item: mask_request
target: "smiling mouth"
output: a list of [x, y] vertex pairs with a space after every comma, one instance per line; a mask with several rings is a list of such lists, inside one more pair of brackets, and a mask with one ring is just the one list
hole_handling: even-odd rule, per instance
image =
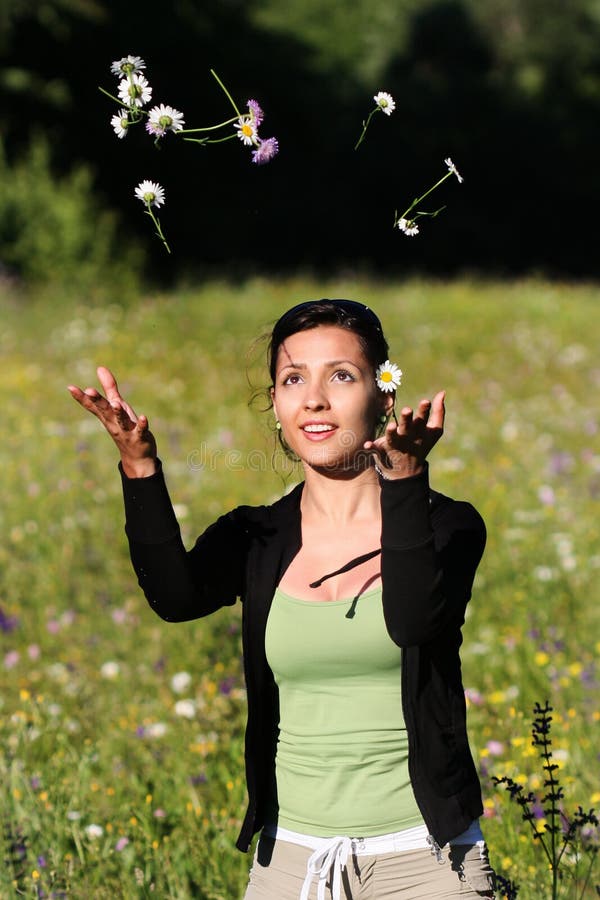
[[332, 431], [335, 429], [335, 426], [327, 424], [310, 424], [302, 427], [302, 431], [309, 433], [322, 433]]

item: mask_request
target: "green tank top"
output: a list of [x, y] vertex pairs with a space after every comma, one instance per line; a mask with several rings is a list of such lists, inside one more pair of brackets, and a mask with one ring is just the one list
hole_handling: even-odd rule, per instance
[[409, 782], [407, 737], [401, 705], [401, 651], [386, 633], [380, 588], [362, 594], [358, 600], [306, 601], [294, 598], [276, 589], [266, 628], [266, 654], [280, 692], [280, 730], [276, 756], [277, 810], [275, 824], [302, 833], [320, 836], [371, 836], [393, 832], [423, 823]]

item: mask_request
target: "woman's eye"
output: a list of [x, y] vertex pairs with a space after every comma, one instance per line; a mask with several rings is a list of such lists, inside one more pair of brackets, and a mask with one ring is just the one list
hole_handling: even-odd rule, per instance
[[283, 382], [284, 385], [292, 384], [298, 384], [301, 380], [301, 376], [298, 374], [291, 374], [286, 376]]
[[355, 380], [353, 375], [349, 372], [345, 370], [340, 370], [335, 372], [333, 377], [336, 380], [344, 382], [350, 382]]

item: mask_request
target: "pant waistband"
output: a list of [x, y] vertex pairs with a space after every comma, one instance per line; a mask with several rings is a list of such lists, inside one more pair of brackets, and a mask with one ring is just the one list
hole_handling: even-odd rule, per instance
[[341, 900], [341, 872], [346, 867], [349, 855], [374, 855], [428, 847], [426, 826], [424, 824], [401, 832], [372, 837], [357, 837], [337, 836], [325, 838], [298, 833], [281, 827], [265, 827], [264, 832], [267, 836], [283, 841], [297, 844], [314, 850], [307, 863], [307, 870], [299, 900], [308, 900], [311, 883], [317, 878], [317, 900], [326, 900], [326, 883], [328, 878], [332, 877], [331, 888], [332, 900]]
[[356, 855], [375, 855], [406, 850], [427, 849], [430, 845], [427, 840], [428, 832], [425, 823], [417, 826], [397, 832], [371, 837], [348, 837], [344, 836], [322, 837], [298, 833], [279, 826], [266, 826], [263, 830], [266, 836], [296, 844], [315, 850], [321, 850], [329, 846], [334, 842], [345, 840], [349, 841], [350, 852]]

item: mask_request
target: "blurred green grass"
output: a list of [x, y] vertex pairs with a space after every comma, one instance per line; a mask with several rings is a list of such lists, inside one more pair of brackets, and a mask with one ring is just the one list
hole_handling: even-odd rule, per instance
[[[133, 407], [149, 416], [188, 547], [209, 521], [236, 504], [269, 502], [300, 477], [296, 469], [270, 467], [276, 446], [271, 416], [261, 398], [250, 404], [252, 393], [266, 386], [265, 342], [255, 342], [287, 307], [302, 299], [339, 295], [362, 300], [379, 312], [390, 344], [390, 357], [405, 371], [399, 402], [411, 404], [441, 388], [447, 389], [448, 428], [430, 461], [433, 487], [472, 502], [487, 520], [489, 538], [465, 628], [463, 662], [472, 744], [482, 770], [486, 799], [486, 832], [496, 867], [520, 883], [522, 900], [538, 896], [545, 865], [508, 805], [490, 775], [522, 776], [536, 790], [540, 780], [528, 738], [532, 706], [548, 697], [555, 708], [554, 739], [569, 808], [599, 806], [598, 762], [599, 619], [597, 502], [600, 491], [600, 454], [598, 448], [598, 287], [544, 282], [411, 281], [395, 283], [348, 277], [324, 283], [305, 278], [208, 284], [120, 303], [117, 297], [89, 302], [51, 294], [26, 299], [6, 291], [2, 295], [0, 397], [4, 425], [0, 456], [2, 491], [0, 559], [0, 762], [5, 867], [0, 874], [0, 896], [161, 897], [231, 900], [241, 895], [250, 860], [232, 849], [244, 805], [243, 754], [244, 695], [240, 664], [239, 609], [223, 611], [207, 621], [167, 626], [149, 611], [129, 565], [115, 452], [98, 423], [74, 404], [65, 386], [96, 384], [95, 366], [110, 366]], [[173, 690], [172, 677], [183, 670], [192, 678], [184, 695]]]

